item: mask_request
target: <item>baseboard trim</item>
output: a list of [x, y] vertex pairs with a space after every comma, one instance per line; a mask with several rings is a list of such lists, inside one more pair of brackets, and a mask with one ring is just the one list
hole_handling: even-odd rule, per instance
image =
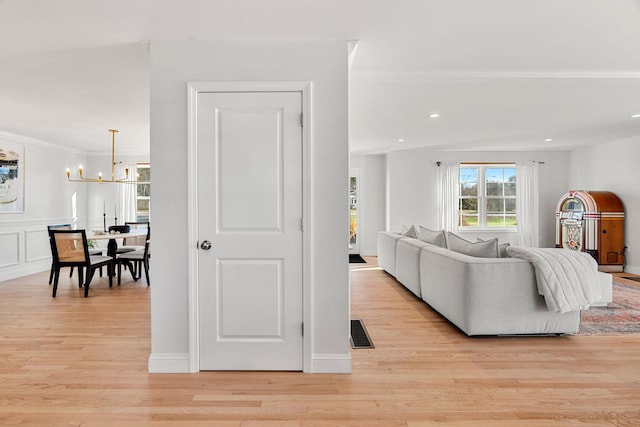
[[[148, 362], [148, 373], [191, 373], [190, 366], [190, 359], [189, 354], [150, 354]], [[314, 355], [312, 359], [312, 371], [307, 373], [339, 373], [347, 374], [352, 372], [350, 354], [322, 354], [320, 355]]]
[[639, 268], [632, 266], [626, 265], [628, 266], [625, 266], [624, 272], [633, 274], [640, 275], [640, 268]]
[[342, 373], [347, 374], [352, 372], [351, 354], [314, 354], [312, 357], [312, 371], [308, 373]]
[[0, 268], [0, 282], [11, 280], [33, 274], [36, 274], [51, 269], [51, 263], [50, 259], [44, 259], [42, 260], [32, 261], [32, 262], [13, 265]]
[[189, 354], [150, 354], [148, 362], [148, 373], [190, 373], [190, 359]]

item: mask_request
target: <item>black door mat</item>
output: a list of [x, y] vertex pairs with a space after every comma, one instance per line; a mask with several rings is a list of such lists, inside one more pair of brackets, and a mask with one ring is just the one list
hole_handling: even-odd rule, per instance
[[636, 281], [640, 282], [640, 276], [629, 277], [625, 277], [621, 276], [622, 280], [623, 279], [629, 280]]
[[352, 348], [356, 349], [367, 348], [375, 348], [369, 336], [362, 320], [356, 319], [351, 321], [351, 342]]
[[349, 254], [349, 263], [366, 263], [366, 259], [365, 261], [359, 254]]

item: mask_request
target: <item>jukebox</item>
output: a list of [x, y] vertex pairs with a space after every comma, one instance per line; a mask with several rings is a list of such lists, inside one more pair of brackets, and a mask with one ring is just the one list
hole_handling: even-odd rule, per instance
[[611, 272], [621, 272], [624, 268], [624, 208], [620, 199], [613, 193], [605, 191], [578, 191], [572, 190], [561, 197], [556, 208], [556, 247], [579, 251], [583, 251], [592, 255], [599, 265], [599, 270]]

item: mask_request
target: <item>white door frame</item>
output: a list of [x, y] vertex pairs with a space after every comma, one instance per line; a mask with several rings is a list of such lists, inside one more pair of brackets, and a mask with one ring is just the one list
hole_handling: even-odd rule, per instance
[[198, 243], [197, 154], [196, 128], [197, 122], [197, 94], [203, 92], [301, 92], [302, 96], [303, 125], [302, 132], [302, 153], [303, 225], [302, 241], [303, 319], [304, 325], [303, 348], [303, 372], [312, 372], [312, 328], [310, 267], [311, 253], [311, 236], [309, 224], [311, 224], [310, 195], [310, 162], [311, 82], [287, 81], [289, 82], [193, 82], [188, 84], [188, 165], [187, 182], [188, 193], [187, 197], [188, 257], [188, 305], [189, 327], [189, 372], [199, 372], [199, 346], [198, 275]]

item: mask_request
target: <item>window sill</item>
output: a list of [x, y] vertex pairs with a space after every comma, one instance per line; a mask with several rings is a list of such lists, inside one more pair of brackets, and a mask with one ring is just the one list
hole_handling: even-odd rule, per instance
[[497, 233], [495, 232], [504, 233], [517, 233], [518, 229], [515, 227], [484, 227], [459, 227], [459, 232], [462, 233], [468, 232], [479, 233]]

